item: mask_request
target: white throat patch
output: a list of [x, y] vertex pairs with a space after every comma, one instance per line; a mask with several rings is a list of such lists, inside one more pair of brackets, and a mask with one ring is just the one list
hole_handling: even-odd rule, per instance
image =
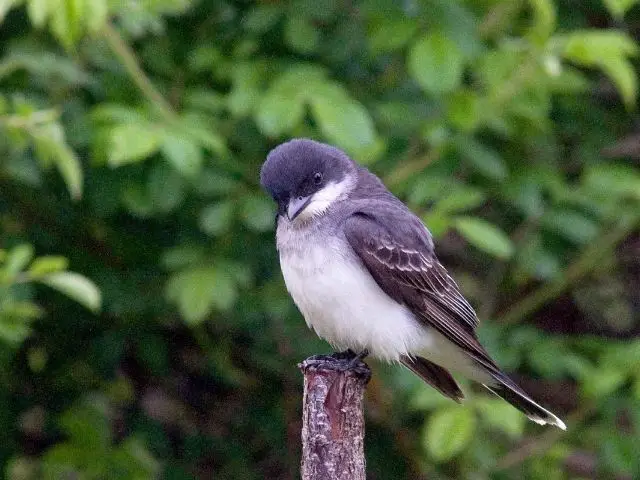
[[332, 204], [341, 199], [351, 190], [354, 181], [348, 176], [340, 182], [333, 182], [329, 183], [324, 187], [313, 195], [309, 203], [296, 219], [304, 222], [324, 214]]

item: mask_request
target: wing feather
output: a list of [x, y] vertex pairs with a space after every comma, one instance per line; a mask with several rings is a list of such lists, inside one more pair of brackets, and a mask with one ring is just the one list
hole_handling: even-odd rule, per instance
[[434, 253], [426, 230], [412, 229], [413, 235], [407, 235], [406, 231], [401, 235], [391, 232], [375, 220], [374, 216], [355, 213], [345, 221], [345, 234], [351, 246], [383, 291], [395, 300], [406, 305], [418, 319], [437, 330], [463, 349], [476, 360], [491, 370], [498, 368], [477, 340], [474, 330], [479, 322], [474, 310], [461, 293], [457, 284], [438, 260]]

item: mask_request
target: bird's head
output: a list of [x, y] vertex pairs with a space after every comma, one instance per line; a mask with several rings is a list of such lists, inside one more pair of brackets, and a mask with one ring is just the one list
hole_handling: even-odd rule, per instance
[[344, 152], [337, 148], [308, 139], [295, 139], [280, 145], [270, 152], [262, 167], [260, 179], [262, 187], [270, 193], [278, 205], [278, 214], [292, 221], [299, 220], [305, 221], [323, 214], [338, 200], [345, 197], [355, 185], [357, 166]]

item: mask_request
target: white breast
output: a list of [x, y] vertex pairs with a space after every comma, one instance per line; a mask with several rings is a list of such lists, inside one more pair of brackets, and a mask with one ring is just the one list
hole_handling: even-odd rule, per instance
[[397, 360], [400, 355], [421, 350], [425, 343], [426, 329], [417, 322], [407, 308], [397, 303], [385, 294], [370, 275], [356, 259], [342, 254], [349, 246], [340, 244], [338, 239], [331, 239], [326, 242], [312, 242], [299, 249], [286, 249], [280, 251], [280, 260], [286, 286], [309, 326], [336, 348], [342, 350], [349, 348], [357, 352], [367, 348], [373, 356], [392, 361]]
[[286, 223], [278, 225], [277, 240], [282, 270], [287, 288], [309, 326], [336, 349], [343, 350], [349, 348], [357, 352], [368, 349], [371, 355], [389, 361], [398, 361], [401, 355], [420, 355], [448, 369], [454, 370], [482, 383], [491, 381], [465, 353], [442, 335], [417, 320], [409, 310], [386, 295], [351, 250], [346, 240], [333, 236], [319, 240], [318, 230], [299, 228]]

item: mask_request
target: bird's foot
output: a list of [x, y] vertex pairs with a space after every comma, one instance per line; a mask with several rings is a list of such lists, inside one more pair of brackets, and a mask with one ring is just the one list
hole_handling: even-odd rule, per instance
[[339, 359], [348, 360], [349, 364], [352, 368], [364, 363], [364, 359], [369, 355], [369, 351], [367, 349], [363, 349], [361, 352], [357, 353], [350, 349], [349, 349], [344, 352], [338, 352], [334, 354], [335, 358]]
[[317, 367], [327, 368], [343, 372], [350, 370], [364, 376], [368, 379], [370, 375], [370, 370], [368, 366], [363, 360], [369, 353], [366, 349], [357, 354], [352, 349], [348, 349], [342, 352], [338, 352], [328, 355], [315, 355], [308, 358], [300, 365], [303, 369], [310, 366]]
[[340, 352], [335, 352], [330, 356], [337, 360], [351, 360], [357, 356], [357, 354], [351, 349], [347, 349], [347, 350]]
[[367, 356], [369, 352], [365, 348], [365, 350], [359, 353], [354, 352], [352, 349], [348, 349], [340, 352], [335, 352], [331, 354], [315, 355], [308, 358], [311, 360], [346, 360], [348, 361], [361, 360]]

